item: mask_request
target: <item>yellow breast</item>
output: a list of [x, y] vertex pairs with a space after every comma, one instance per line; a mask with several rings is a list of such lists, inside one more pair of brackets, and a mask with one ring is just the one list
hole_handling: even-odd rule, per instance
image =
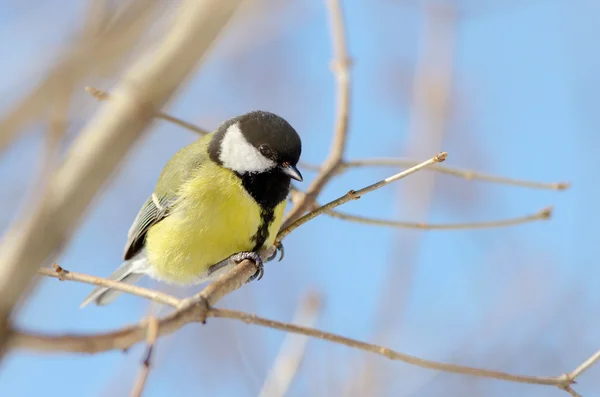
[[[208, 160], [200, 167], [192, 178], [182, 186], [179, 197], [172, 214], [149, 229], [146, 241], [146, 248], [149, 261], [155, 277], [169, 282], [185, 284], [190, 283], [205, 275], [209, 267], [235, 253], [252, 250], [255, 244], [252, 239], [261, 224], [260, 207], [242, 186], [241, 181], [234, 173]], [[276, 207], [274, 220], [269, 228], [269, 235], [263, 246], [271, 246], [281, 225], [285, 204], [285, 200]]]

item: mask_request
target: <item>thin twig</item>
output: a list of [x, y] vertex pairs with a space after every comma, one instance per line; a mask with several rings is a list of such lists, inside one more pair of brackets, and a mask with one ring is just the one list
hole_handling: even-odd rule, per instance
[[146, 340], [147, 346], [139, 373], [131, 393], [131, 397], [141, 397], [147, 380], [150, 369], [152, 359], [158, 334], [158, 320], [153, 316], [149, 316], [147, 320], [147, 333]]
[[180, 300], [174, 297], [159, 291], [149, 289], [117, 281], [69, 271], [55, 265], [55, 269], [45, 268], [38, 269], [38, 273], [45, 276], [57, 278], [61, 280], [77, 281], [88, 284], [106, 287], [137, 296], [176, 308], [180, 305]]
[[[428, 170], [456, 176], [469, 180], [477, 180], [536, 189], [565, 190], [569, 188], [571, 184], [568, 182], [554, 182], [550, 183], [530, 181], [516, 179], [478, 172], [471, 170], [455, 167], [437, 165], [429, 168]], [[381, 166], [390, 167], [411, 167], [419, 162], [415, 160], [394, 158], [375, 158], [371, 159], [365, 159], [349, 161], [344, 164], [344, 168], [371, 167]]]
[[[516, 179], [499, 176], [456, 167], [437, 165], [429, 168], [429, 171], [437, 172], [451, 175], [469, 180], [476, 180], [535, 189], [556, 190], [565, 190], [571, 187], [571, 182], [539, 182]], [[420, 163], [416, 160], [401, 158], [373, 158], [371, 159], [363, 159], [347, 161], [342, 164], [337, 172], [340, 174], [347, 170], [352, 168], [373, 167], [410, 167]], [[319, 172], [323, 168], [319, 165], [302, 162], [300, 165], [303, 170]]]
[[[36, 350], [49, 351], [64, 351], [94, 353], [111, 350], [124, 350], [145, 339], [147, 327], [144, 321], [140, 324], [131, 326], [111, 332], [91, 336], [69, 335], [56, 336], [50, 339], [44, 336], [12, 332], [8, 343], [12, 347], [25, 347]], [[240, 288], [257, 270], [256, 264], [249, 260], [245, 260], [205, 288], [199, 293], [191, 297], [180, 300], [176, 310], [160, 319], [158, 334], [160, 336], [172, 333], [186, 324], [193, 322], [205, 322], [209, 308], [216, 303], [226, 295]]]
[[578, 393], [569, 385], [565, 385], [563, 386], [557, 386], [561, 389], [565, 391], [571, 395], [573, 397], [583, 397]]
[[[203, 136], [210, 132], [184, 120], [171, 115], [163, 111], [159, 110], [155, 112], [154, 117], [170, 122], [183, 128], [199, 134]], [[97, 88], [87, 86], [84, 87], [85, 91], [95, 98], [100, 101], [108, 100], [111, 97], [109, 92], [101, 90]]]
[[511, 226], [541, 220], [545, 220], [550, 219], [552, 212], [552, 207], [547, 207], [533, 214], [514, 218], [495, 221], [448, 224], [428, 224], [415, 222], [397, 221], [373, 218], [349, 214], [337, 211], [327, 211], [326, 215], [339, 219], [369, 225], [428, 230], [455, 230], [474, 229], [495, 228]]
[[401, 361], [418, 367], [452, 373], [469, 375], [521, 383], [559, 386], [573, 383], [564, 375], [548, 377], [529, 376], [519, 375], [470, 367], [427, 360], [392, 350], [388, 348], [371, 344], [320, 330], [263, 318], [255, 315], [233, 310], [221, 309], [211, 309], [209, 313], [210, 317], [228, 318], [283, 331], [298, 333], [380, 355], [393, 360]]
[[574, 370], [566, 375], [573, 381], [578, 378], [581, 374], [587, 370], [595, 364], [600, 360], [600, 350], [599, 350], [591, 356], [580, 365]]
[[[264, 383], [259, 396], [264, 397], [282, 397], [286, 395], [299, 368], [304, 356], [309, 336], [292, 333], [289, 333], [286, 337], [279, 352], [273, 364], [270, 372]], [[312, 328], [318, 319], [321, 305], [321, 296], [315, 293], [308, 293], [301, 302], [292, 322], [307, 327]]]
[[322, 189], [337, 172], [342, 162], [347, 139], [351, 93], [351, 84], [350, 71], [351, 61], [348, 55], [346, 39], [346, 32], [344, 19], [339, 0], [328, 0], [327, 4], [329, 11], [331, 38], [334, 53], [331, 66], [336, 82], [336, 109], [334, 133], [328, 157], [324, 162], [321, 171], [315, 178], [307, 190], [305, 195], [299, 198], [286, 217], [282, 226], [283, 230], [290, 225], [309, 209], [312, 201], [316, 200]]
[[281, 230], [280, 231], [277, 237], [277, 241], [280, 241], [298, 227], [319, 215], [327, 212], [349, 201], [358, 199], [362, 196], [368, 193], [388, 185], [393, 182], [412, 174], [424, 168], [443, 161], [446, 159], [447, 154], [446, 152], [442, 152], [431, 158], [413, 167], [368, 186], [357, 191], [351, 190], [346, 194], [312, 211], [298, 219], [287, 227]]

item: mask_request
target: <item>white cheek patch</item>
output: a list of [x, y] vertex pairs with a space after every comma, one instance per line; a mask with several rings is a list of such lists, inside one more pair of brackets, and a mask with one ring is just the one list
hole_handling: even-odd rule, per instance
[[253, 172], [263, 172], [276, 166], [275, 162], [265, 157], [253, 146], [248, 142], [242, 134], [237, 123], [228, 128], [224, 135], [221, 145], [221, 152], [219, 158], [222, 163], [225, 167], [240, 173]]

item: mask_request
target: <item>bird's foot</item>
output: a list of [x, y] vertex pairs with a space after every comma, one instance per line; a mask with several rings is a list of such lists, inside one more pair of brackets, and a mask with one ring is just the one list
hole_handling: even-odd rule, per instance
[[279, 241], [275, 241], [274, 244], [275, 249], [271, 255], [266, 259], [267, 262], [271, 261], [275, 259], [278, 253], [280, 254], [278, 261], [282, 260], [284, 256], [284, 248], [283, 244]]
[[231, 256], [231, 259], [237, 264], [238, 264], [245, 260], [250, 260], [254, 262], [257, 269], [254, 275], [249, 278], [247, 282], [252, 281], [256, 279], [259, 280], [263, 277], [264, 273], [264, 268], [263, 261], [261, 257], [258, 253], [254, 252], [241, 252]]

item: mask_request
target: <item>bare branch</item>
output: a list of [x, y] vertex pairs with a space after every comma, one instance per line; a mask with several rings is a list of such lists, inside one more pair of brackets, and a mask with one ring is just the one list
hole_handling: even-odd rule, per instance
[[[182, 119], [173, 116], [163, 111], [159, 110], [155, 112], [154, 117], [170, 122], [183, 128], [199, 134], [202, 136], [207, 134], [210, 132], [197, 126]], [[110, 93], [90, 86], [84, 88], [89, 94], [98, 100], [101, 101], [107, 100], [111, 98]]]
[[373, 218], [349, 214], [337, 211], [327, 211], [326, 215], [339, 219], [369, 225], [428, 230], [454, 230], [477, 229], [506, 227], [541, 220], [546, 220], [551, 218], [552, 212], [552, 207], [547, 207], [533, 214], [514, 218], [495, 221], [466, 223], [446, 224], [429, 224], [413, 222], [397, 221]]
[[240, 0], [230, 0], [217, 2], [188, 0], [181, 5], [180, 13], [172, 28], [157, 48], [149, 52], [132, 66], [121, 84], [115, 92], [114, 99], [106, 104], [73, 144], [63, 164], [54, 175], [49, 185], [51, 187], [38, 208], [32, 211], [32, 215], [11, 229], [0, 247], [0, 288], [2, 295], [0, 302], [0, 354], [4, 351], [9, 329], [8, 319], [15, 304], [41, 264], [46, 263], [65, 245], [89, 204], [131, 146], [153, 119], [154, 109], [161, 107], [197, 65], [199, 60], [210, 47], [220, 31], [233, 14], [239, 4]]
[[[25, 348], [43, 351], [60, 351], [90, 353], [96, 353], [104, 351], [119, 349], [127, 349], [145, 339], [148, 324], [143, 323], [127, 327], [111, 332], [86, 336], [80, 335], [65, 335], [48, 337], [43, 335], [21, 333], [13, 331], [9, 343], [10, 347], [17, 348]], [[256, 265], [248, 259], [239, 264], [226, 274], [208, 286], [198, 294], [180, 301], [177, 310], [160, 319], [158, 326], [158, 336], [169, 334], [174, 332], [186, 324], [193, 322], [204, 322], [210, 307], [219, 301], [222, 297], [239, 288], [257, 271]]]
[[446, 160], [447, 152], [441, 152], [430, 159], [415, 166], [357, 191], [351, 190], [346, 194], [312, 211], [298, 219], [296, 221], [280, 231], [277, 237], [277, 241], [280, 241], [298, 227], [319, 215], [327, 212], [349, 201], [358, 199], [362, 196], [368, 193], [388, 185], [393, 182], [403, 178], [433, 164]]
[[141, 397], [149, 374], [151, 362], [158, 333], [158, 321], [154, 316], [149, 316], [147, 322], [147, 335], [146, 340], [147, 346], [141, 368], [131, 393], [131, 397]]
[[[308, 336], [291, 333], [286, 336], [278, 355], [273, 363], [272, 368], [264, 384], [259, 396], [264, 397], [282, 397], [286, 395], [299, 368], [304, 356], [305, 350], [308, 340]], [[314, 327], [319, 315], [321, 304], [321, 298], [319, 294], [309, 292], [301, 302], [292, 322], [310, 328]]]
[[[556, 386], [565, 389], [574, 382], [566, 374], [548, 377], [519, 375], [502, 372], [444, 363], [423, 359], [384, 347], [360, 341], [312, 328], [267, 319], [239, 311], [209, 308], [204, 310], [203, 317], [209, 317], [228, 318], [283, 331], [296, 333], [320, 339], [383, 356], [387, 358], [423, 368], [451, 373], [522, 383]], [[15, 347], [27, 348], [36, 350], [82, 352], [91, 353], [115, 349], [126, 349], [144, 339], [144, 332], [147, 328], [147, 323], [105, 334], [52, 336], [46, 335], [39, 335], [16, 331], [11, 341]], [[174, 331], [187, 323], [201, 321], [203, 319], [194, 316], [199, 311], [200, 305], [193, 305], [177, 311], [158, 322], [158, 336], [163, 335]]]
[[[240, 287], [257, 269], [251, 261], [244, 261], [220, 279], [210, 285], [197, 295], [180, 301], [176, 311], [159, 320], [156, 325], [156, 335], [151, 337], [154, 341], [160, 336], [173, 332], [190, 322], [203, 322], [208, 317], [228, 318], [283, 331], [295, 333], [324, 340], [369, 352], [419, 367], [446, 372], [501, 380], [513, 382], [556, 386], [574, 395], [579, 396], [570, 387], [581, 374], [595, 364], [600, 359], [600, 350], [571, 372], [558, 376], [531, 376], [519, 375], [427, 360], [392, 350], [388, 348], [348, 338], [309, 327], [280, 322], [237, 311], [211, 308], [211, 306], [228, 293]], [[150, 327], [155, 327], [147, 321], [137, 326], [127, 327], [116, 331], [103, 334], [54, 336], [12, 331], [11, 347], [45, 351], [56, 351], [93, 353], [116, 349], [125, 349], [149, 337]], [[89, 282], [84, 275], [68, 276], [74, 274], [60, 270], [51, 276], [62, 277], [76, 281]], [[144, 297], [153, 295], [143, 293]], [[110, 286], [103, 281], [103, 285]], [[88, 276], [91, 280], [96, 278]]]
[[175, 308], [179, 306], [180, 300], [167, 294], [157, 291], [117, 281], [68, 271], [56, 265], [54, 269], [44, 268], [38, 270], [39, 274], [60, 279], [61, 281], [65, 280], [82, 282], [88, 284], [106, 287], [117, 290], [170, 306]]
[[351, 62], [348, 55], [346, 40], [345, 24], [339, 0], [327, 0], [330, 21], [331, 37], [334, 55], [331, 66], [333, 72], [336, 79], [336, 103], [335, 130], [328, 157], [324, 162], [321, 171], [315, 178], [307, 190], [305, 195], [298, 200], [287, 215], [282, 226], [284, 230], [309, 209], [312, 200], [316, 199], [323, 188], [336, 173], [342, 163], [348, 131], [351, 90], [350, 68]]
[[561, 389], [565, 391], [571, 395], [573, 397], [583, 397], [578, 393], [569, 385], [565, 385], [563, 386], [557, 386]]
[[364, 342], [315, 329], [263, 318], [250, 314], [238, 311], [222, 309], [211, 309], [208, 316], [234, 319], [250, 324], [259, 325], [287, 332], [294, 332], [365, 351], [386, 357], [392, 360], [401, 361], [418, 367], [446, 372], [508, 381], [520, 383], [560, 386], [568, 385], [572, 383], [565, 375], [550, 377], [542, 377], [518, 375], [452, 364], [448, 364], [419, 358], [414, 356], [398, 352], [388, 348]]
[[[469, 180], [476, 180], [535, 189], [556, 190], [565, 190], [570, 188], [570, 182], [539, 182], [516, 179], [499, 176], [456, 167], [437, 165], [429, 168], [429, 171], [432, 171], [451, 175]], [[401, 167], [406, 168], [411, 167], [419, 163], [417, 160], [398, 158], [374, 158], [370, 159], [353, 160], [345, 162], [341, 165], [338, 174], [340, 174], [351, 168], [374, 167]], [[318, 172], [323, 168], [319, 165], [306, 163], [301, 163], [301, 168], [305, 170]]]
[[590, 357], [574, 370], [566, 375], [570, 378], [568, 379], [570, 379], [574, 381], [576, 379], [584, 372], [597, 363], [600, 359], [600, 350], [599, 350]]
[[[570, 187], [570, 182], [554, 182], [550, 183], [530, 181], [508, 178], [461, 168], [437, 165], [429, 168], [428, 170], [460, 177], [469, 180], [477, 180], [536, 189], [565, 190]], [[344, 168], [371, 167], [383, 166], [388, 167], [411, 167], [419, 162], [415, 160], [390, 158], [376, 158], [372, 159], [366, 159], [349, 161], [344, 164]]]

